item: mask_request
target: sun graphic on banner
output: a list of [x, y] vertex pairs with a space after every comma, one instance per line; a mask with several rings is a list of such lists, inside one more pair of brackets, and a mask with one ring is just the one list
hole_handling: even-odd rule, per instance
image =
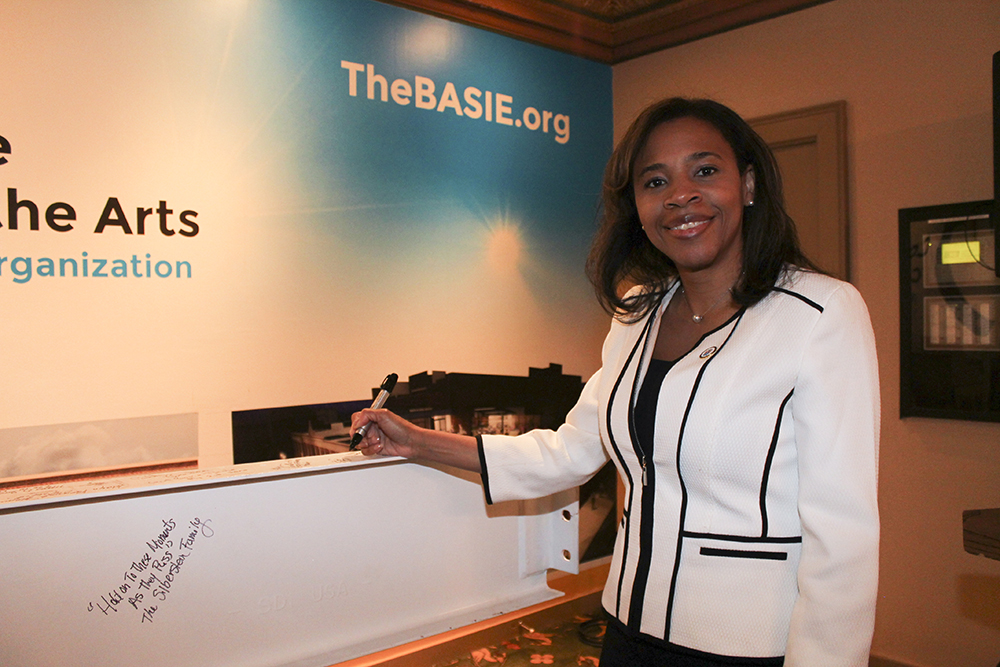
[[487, 257], [490, 267], [495, 271], [506, 273], [515, 272], [524, 255], [524, 244], [518, 223], [503, 219], [491, 225], [487, 242]]

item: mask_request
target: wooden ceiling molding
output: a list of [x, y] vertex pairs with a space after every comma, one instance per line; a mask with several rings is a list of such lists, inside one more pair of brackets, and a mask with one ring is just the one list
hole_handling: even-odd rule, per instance
[[388, 3], [446, 18], [607, 64], [614, 64], [660, 50], [823, 3], [830, 0], [381, 0]]

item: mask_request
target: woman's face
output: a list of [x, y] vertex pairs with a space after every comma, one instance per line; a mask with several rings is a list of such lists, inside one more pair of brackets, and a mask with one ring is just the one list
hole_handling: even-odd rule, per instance
[[741, 175], [733, 150], [718, 130], [709, 123], [693, 117], [684, 117], [663, 123], [653, 129], [645, 145], [638, 154], [633, 167], [633, 188], [640, 222], [650, 241], [674, 262], [682, 276], [700, 271], [722, 272], [726, 275], [736, 276], [742, 268], [742, 208], [753, 200], [754, 176], [751, 168]]

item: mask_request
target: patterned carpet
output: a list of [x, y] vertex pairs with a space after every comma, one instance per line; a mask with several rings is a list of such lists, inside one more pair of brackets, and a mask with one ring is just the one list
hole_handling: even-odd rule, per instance
[[600, 645], [605, 629], [604, 620], [586, 616], [578, 616], [556, 627], [539, 629], [523, 626], [520, 634], [495, 646], [485, 646], [450, 661], [438, 663], [433, 667], [491, 667], [498, 664], [507, 667], [528, 667], [536, 665], [550, 665], [556, 667], [576, 667], [580, 666], [595, 667], [599, 666]]

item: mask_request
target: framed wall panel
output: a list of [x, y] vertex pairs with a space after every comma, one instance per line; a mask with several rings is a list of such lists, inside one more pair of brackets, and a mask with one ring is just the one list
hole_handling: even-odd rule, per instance
[[997, 256], [994, 230], [990, 215], [993, 201], [988, 200], [899, 210], [900, 290], [901, 417], [913, 416], [1000, 422], [1000, 278], [996, 273]]

